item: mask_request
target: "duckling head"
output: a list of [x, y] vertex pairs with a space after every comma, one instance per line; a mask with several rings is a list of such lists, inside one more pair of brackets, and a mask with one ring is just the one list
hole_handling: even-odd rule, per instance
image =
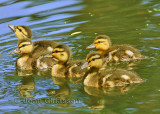
[[108, 48], [111, 46], [111, 42], [109, 36], [104, 35], [101, 35], [97, 36], [94, 40], [93, 44], [89, 45], [87, 48], [87, 49], [96, 48], [99, 50], [105, 51], [109, 49]]
[[64, 63], [68, 63], [67, 62], [70, 58], [71, 57], [71, 53], [70, 49], [67, 45], [63, 44], [60, 44], [58, 45], [54, 48], [52, 53], [52, 57], [56, 59], [60, 62]]
[[11, 55], [14, 54], [28, 54], [32, 52], [33, 48], [33, 46], [31, 40], [27, 38], [28, 39], [22, 39], [18, 41], [17, 47], [14, 51], [10, 53]]
[[20, 39], [27, 38], [32, 39], [32, 33], [31, 29], [27, 26], [23, 25], [16, 26], [9, 24], [8, 26], [15, 34], [18, 39]]
[[101, 56], [98, 52], [94, 51], [92, 52], [87, 55], [86, 60], [87, 62], [84, 63], [81, 68], [83, 69], [87, 67], [95, 68], [99, 68], [103, 65], [103, 61]]

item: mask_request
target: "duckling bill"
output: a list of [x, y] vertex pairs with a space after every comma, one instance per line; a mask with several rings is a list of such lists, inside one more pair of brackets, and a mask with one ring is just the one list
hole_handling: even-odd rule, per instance
[[102, 68], [103, 63], [103, 57], [97, 52], [92, 52], [88, 54], [86, 60], [87, 62], [81, 68], [90, 67], [90, 69], [85, 75], [84, 81], [84, 85], [94, 87], [110, 87], [121, 86], [125, 86], [126, 84], [139, 83], [144, 81], [138, 76], [134, 73], [133, 72], [122, 69], [116, 68], [115, 69], [109, 68]]
[[112, 62], [112, 61], [116, 62], [125, 61], [131, 61], [139, 59], [143, 59], [145, 58], [138, 50], [131, 46], [127, 44], [115, 45], [111, 46], [111, 42], [109, 37], [105, 35], [101, 35], [97, 36], [94, 40], [93, 44], [92, 44], [86, 48], [89, 49], [94, 48], [98, 49], [98, 51], [102, 56], [107, 58], [107, 61]]

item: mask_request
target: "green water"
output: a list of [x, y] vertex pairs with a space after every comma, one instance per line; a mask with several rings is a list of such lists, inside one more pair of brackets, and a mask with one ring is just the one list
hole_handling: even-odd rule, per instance
[[[160, 113], [160, 64], [159, 60], [160, 56], [159, 54], [160, 50], [160, 2], [155, 0], [125, 0], [121, 1], [117, 0], [44, 0], [31, 1], [33, 0], [1, 0], [0, 3], [0, 67], [0, 109], [1, 113], [59, 113], [85, 113], [89, 112], [96, 113], [104, 113], [113, 114], [120, 113], [124, 114], [129, 113]], [[148, 59], [140, 61], [133, 69], [132, 71], [137, 73], [145, 82], [128, 87], [128, 91], [124, 94], [120, 92], [118, 88], [102, 89], [90, 88], [84, 87], [82, 83], [74, 84], [72, 80], [53, 80], [49, 71], [22, 72], [17, 70], [15, 66], [17, 55], [8, 55], [12, 50], [16, 48], [17, 39], [13, 33], [8, 27], [8, 24], [19, 25], [27, 25], [33, 30], [33, 41], [41, 40], [45, 39], [52, 40], [69, 45], [72, 49], [73, 54], [72, 59], [85, 59], [86, 54], [91, 51], [84, 48], [92, 43], [96, 35], [103, 34], [110, 36], [113, 44], [128, 44], [132, 45], [141, 51], [142, 54], [148, 57]], [[31, 76], [20, 76], [24, 74], [31, 74]], [[70, 35], [75, 32], [79, 32], [80, 34]], [[68, 99], [68, 101], [61, 101], [64, 99]], [[59, 82], [63, 82], [63, 84], [59, 84]]]

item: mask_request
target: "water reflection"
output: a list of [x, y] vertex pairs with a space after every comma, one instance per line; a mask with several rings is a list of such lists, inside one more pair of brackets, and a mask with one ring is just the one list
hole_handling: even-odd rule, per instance
[[[72, 91], [66, 79], [62, 78], [52, 77], [53, 82], [59, 86], [59, 89], [49, 89], [45, 91], [47, 91], [47, 95], [50, 96], [55, 97], [53, 98], [58, 98], [59, 100], [64, 101], [71, 100]], [[64, 107], [68, 107], [71, 103], [61, 103], [63, 104], [58, 104], [58, 106]]]
[[21, 76], [30, 76], [35, 75], [41, 77], [43, 77], [50, 78], [51, 74], [51, 70], [49, 69], [35, 70], [26, 70], [16, 69], [16, 75]]
[[35, 85], [34, 78], [31, 76], [26, 76], [28, 77], [23, 77], [22, 81], [21, 79], [21, 84], [17, 85], [16, 86], [16, 87], [18, 90], [21, 97], [25, 97], [32, 98], [36, 96], [37, 95], [35, 95], [31, 92], [35, 91]]

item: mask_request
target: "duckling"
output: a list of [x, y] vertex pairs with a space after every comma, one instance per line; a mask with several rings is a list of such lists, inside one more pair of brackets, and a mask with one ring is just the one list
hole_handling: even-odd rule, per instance
[[[48, 51], [42, 51], [45, 50], [48, 46], [49, 45], [34, 46], [31, 40], [32, 39], [25, 38], [23, 39], [19, 39], [18, 41], [17, 48], [12, 52], [10, 53], [13, 54], [19, 54], [20, 56], [17, 60], [16, 65], [17, 65], [19, 69], [27, 70], [40, 69], [46, 68], [50, 68], [57, 62], [52, 60], [54, 59], [48, 58], [43, 57], [48, 54], [50, 54], [50, 52]], [[43, 44], [47, 44], [48, 42], [49, 41], [44, 41], [45, 43]]]
[[52, 57], [58, 60], [58, 63], [56, 64], [52, 67], [52, 71], [51, 72], [52, 76], [56, 77], [60, 77], [64, 78], [69, 77], [67, 78], [82, 77], [85, 73], [86, 69], [81, 69], [81, 67], [84, 63], [86, 61], [82, 60], [75, 60], [77, 61], [71, 60], [69, 62], [69, 60], [71, 56], [71, 51], [69, 47], [67, 45], [63, 44], [60, 44], [58, 45], [54, 48], [52, 53]]
[[110, 62], [115, 61], [113, 62], [127, 61], [131, 61], [139, 59], [141, 59], [145, 58], [138, 50], [131, 46], [127, 44], [115, 45], [111, 46], [111, 42], [109, 37], [105, 35], [101, 35], [97, 36], [94, 40], [94, 43], [87, 47], [87, 49], [93, 48], [97, 48], [99, 53], [104, 57], [106, 57], [106, 60]]
[[121, 86], [125, 86], [126, 84], [139, 83], [143, 81], [141, 78], [134, 73], [133, 72], [122, 69], [114, 68], [116, 69], [110, 68], [102, 68], [103, 63], [104, 63], [102, 58], [103, 58], [98, 52], [94, 52], [94, 51], [87, 55], [86, 61], [87, 61], [82, 67], [82, 69], [88, 67], [92, 68], [85, 74], [84, 83], [84, 85], [94, 87], [110, 87]]

